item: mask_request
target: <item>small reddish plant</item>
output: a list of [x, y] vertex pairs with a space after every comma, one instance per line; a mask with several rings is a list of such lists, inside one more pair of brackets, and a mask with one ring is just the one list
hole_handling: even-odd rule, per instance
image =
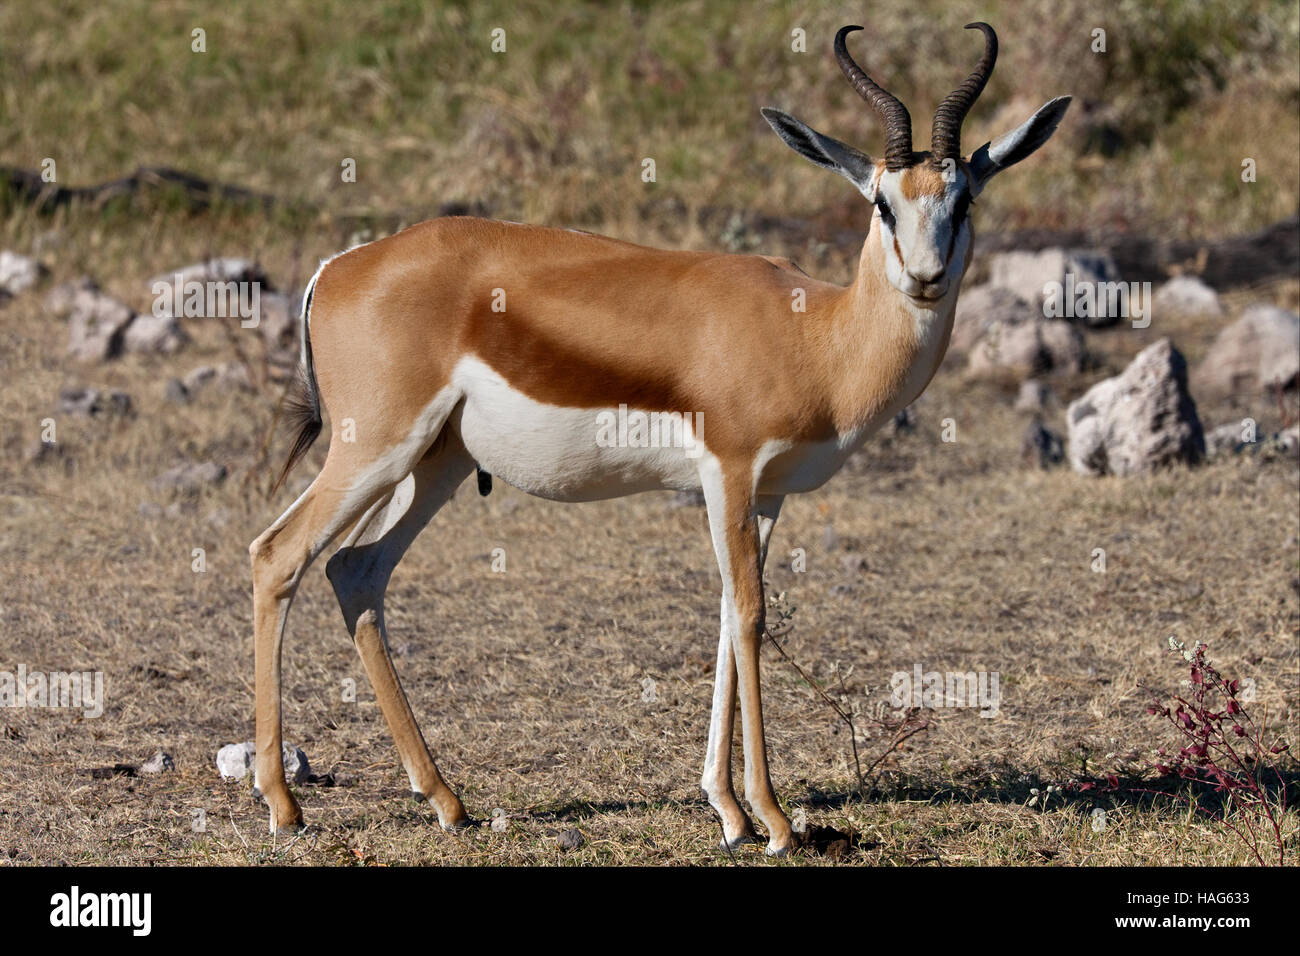
[[[1257, 722], [1247, 709], [1240, 680], [1225, 678], [1206, 657], [1206, 645], [1198, 642], [1192, 650], [1170, 637], [1170, 650], [1180, 653], [1190, 667], [1190, 689], [1185, 696], [1175, 693], [1168, 705], [1159, 699], [1147, 706], [1147, 714], [1164, 719], [1174, 729], [1182, 746], [1174, 753], [1161, 746], [1153, 768], [1164, 778], [1176, 776], [1192, 784], [1209, 788], [1217, 797], [1213, 809], [1203, 806], [1199, 797], [1183, 792], [1170, 793], [1149, 788], [1128, 788], [1133, 792], [1166, 796], [1214, 819], [1239, 837], [1260, 865], [1266, 865], [1265, 854], [1282, 866], [1286, 857], [1286, 842], [1281, 828], [1288, 804], [1288, 786], [1277, 763], [1289, 745], [1268, 734], [1266, 708]], [[1108, 779], [1113, 790], [1119, 784], [1113, 775]]]

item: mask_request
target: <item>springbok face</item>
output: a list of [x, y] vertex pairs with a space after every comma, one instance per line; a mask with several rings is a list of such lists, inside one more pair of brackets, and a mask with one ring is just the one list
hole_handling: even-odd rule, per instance
[[1051, 137], [1069, 105], [1070, 96], [1057, 97], [1044, 105], [1024, 124], [976, 150], [967, 161], [961, 156], [960, 138], [961, 124], [990, 77], [997, 55], [997, 37], [990, 25], [974, 22], [966, 27], [983, 31], [985, 52], [966, 81], [943, 100], [935, 114], [929, 152], [913, 152], [910, 113], [899, 100], [875, 83], [850, 57], [844, 38], [861, 26], [842, 27], [833, 43], [838, 64], [852, 85], [883, 119], [887, 130], [884, 159], [877, 161], [861, 151], [821, 133], [779, 110], [764, 107], [761, 113], [784, 142], [806, 158], [849, 179], [874, 207], [888, 282], [917, 305], [935, 304], [957, 288], [971, 247], [970, 206], [991, 177], [1028, 156]]

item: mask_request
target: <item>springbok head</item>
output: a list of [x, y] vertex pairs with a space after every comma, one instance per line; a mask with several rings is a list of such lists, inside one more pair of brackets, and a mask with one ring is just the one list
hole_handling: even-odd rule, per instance
[[993, 28], [979, 21], [966, 26], [983, 32], [986, 48], [971, 75], [940, 104], [933, 120], [930, 151], [913, 152], [910, 114], [901, 101], [873, 81], [850, 55], [844, 38], [862, 26], [841, 27], [833, 41], [836, 58], [844, 75], [884, 122], [886, 134], [884, 158], [878, 161], [857, 149], [821, 133], [782, 111], [763, 107], [762, 114], [785, 143], [806, 158], [849, 179], [876, 208], [888, 282], [919, 305], [940, 300], [959, 283], [972, 240], [968, 220], [970, 204], [994, 175], [1029, 156], [1050, 138], [1068, 108], [1070, 96], [1052, 98], [1020, 126], [975, 150], [968, 159], [963, 159], [960, 142], [962, 122], [992, 75], [999, 45]]

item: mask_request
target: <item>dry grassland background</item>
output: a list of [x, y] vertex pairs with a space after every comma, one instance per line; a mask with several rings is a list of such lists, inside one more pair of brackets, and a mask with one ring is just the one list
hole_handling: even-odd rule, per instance
[[[849, 282], [858, 249], [829, 241], [838, 229], [865, 230], [870, 209], [844, 183], [791, 155], [760, 121], [758, 105], [776, 105], [841, 138], [878, 151], [881, 130], [833, 66], [832, 32], [867, 15], [858, 5], [727, 2], [668, 4], [230, 3], [217, 12], [186, 3], [10, 3], [0, 10], [0, 164], [34, 170], [55, 156], [61, 183], [87, 186], [154, 163], [281, 197], [292, 207], [191, 209], [167, 194], [45, 211], [10, 196], [0, 208], [0, 247], [38, 258], [50, 272], [40, 287], [0, 305], [0, 669], [103, 671], [106, 711], [96, 720], [72, 710], [0, 710], [0, 863], [730, 864], [698, 785], [709, 712], [720, 584], [702, 510], [661, 493], [575, 507], [533, 499], [501, 484], [484, 500], [466, 483], [395, 571], [386, 613], [396, 665], [439, 766], [478, 820], [504, 810], [507, 826], [444, 835], [427, 805], [416, 804], [322, 569], [310, 569], [293, 607], [285, 649], [285, 737], [305, 749], [321, 782], [295, 788], [311, 829], [295, 839], [272, 838], [250, 783], [222, 783], [213, 764], [219, 746], [252, 738], [251, 592], [247, 546], [310, 480], [326, 453], [323, 439], [273, 501], [265, 493], [287, 442], [263, 450], [281, 388], [207, 388], [186, 405], [166, 400], [167, 379], [246, 354], [261, 381], [261, 345], [209, 320], [188, 320], [183, 351], [80, 365], [64, 355], [68, 331], [42, 304], [49, 287], [85, 274], [138, 311], [149, 310], [148, 278], [214, 255], [255, 258], [280, 289], [295, 294], [323, 255], [460, 202], [495, 217], [591, 229], [647, 244], [787, 254], [818, 277]], [[1294, 743], [1300, 678], [1300, 473], [1295, 460], [1242, 455], [1140, 477], [1098, 479], [1024, 463], [1014, 381], [972, 381], [954, 357], [915, 406], [915, 429], [878, 435], [822, 490], [788, 500], [773, 540], [767, 578], [797, 609], [784, 653], [863, 716], [856, 722], [865, 765], [883, 755], [869, 793], [859, 794], [847, 727], [778, 653], [765, 649], [763, 680], [773, 782], [788, 811], [850, 836], [852, 845], [771, 862], [750, 847], [733, 858], [751, 864], [1247, 864], [1254, 860], [1228, 829], [1172, 804], [1088, 791], [1031, 803], [1032, 791], [1079, 781], [1150, 779], [1151, 751], [1172, 739], [1144, 707], [1188, 677], [1166, 640], [1205, 641], [1223, 672], [1256, 681], [1256, 712]], [[993, 0], [973, 9], [937, 2], [873, 5], [861, 60], [909, 105], [922, 143], [934, 105], [974, 64], [978, 42], [960, 26], [977, 15], [999, 29], [1003, 53], [992, 83], [966, 124], [968, 149], [1018, 122], [1053, 94], [1077, 97], [1062, 132], [1035, 158], [996, 180], [974, 214], [979, 235], [1039, 227], [1215, 239], [1259, 229], [1297, 212], [1298, 10], [1289, 3], [1088, 4]], [[1064, 404], [1166, 335], [1196, 368], [1219, 331], [1253, 302], [1300, 306], [1300, 277], [1224, 289], [1221, 321], [1160, 315], [1150, 328], [1088, 332], [1091, 365], [1056, 380], [1046, 424], [1064, 433]], [[953, 707], [928, 713], [930, 727], [890, 753], [889, 675], [924, 668], [999, 672], [1003, 706], [995, 719]], [[129, 393], [133, 417], [58, 420], [60, 456], [38, 464], [27, 457], [61, 390], [78, 385]], [[1297, 413], [1294, 393], [1197, 400], [1206, 428], [1252, 416], [1268, 434]], [[194, 460], [226, 465], [229, 478], [191, 494], [155, 487], [159, 473]], [[160, 748], [175, 757], [174, 773], [96, 778], [92, 769], [141, 762]], [[820, 242], [753, 228], [751, 215], [803, 219]], [[641, 157], [658, 156], [658, 183], [640, 183]], [[1088, 52], [1092, 28], [1107, 28], [1109, 55]], [[791, 28], [807, 30], [809, 54], [789, 53]], [[508, 54], [489, 53], [490, 30], [508, 30]], [[192, 28], [206, 27], [208, 53], [190, 53]], [[1293, 810], [1282, 819], [1291, 855], [1300, 821]], [[1257, 159], [1258, 182], [1241, 183], [1241, 157]], [[565, 852], [555, 837], [576, 827], [584, 843]], [[357, 159], [357, 183], [339, 182], [343, 158]], [[943, 419], [956, 420], [957, 442], [940, 441]], [[505, 548], [506, 573], [492, 572], [492, 549]], [[1092, 571], [1093, 548], [1106, 549], [1106, 573]], [[205, 549], [207, 571], [192, 571], [193, 548]]]

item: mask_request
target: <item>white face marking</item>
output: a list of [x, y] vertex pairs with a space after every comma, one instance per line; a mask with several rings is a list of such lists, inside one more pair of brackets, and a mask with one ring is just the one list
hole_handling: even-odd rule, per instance
[[[884, 254], [887, 280], [914, 304], [925, 307], [945, 298], [959, 285], [970, 245], [968, 182], [964, 168], [956, 166], [942, 196], [923, 195], [911, 200], [904, 197], [900, 183], [902, 171], [880, 173], [875, 185], [876, 215], [880, 220], [880, 238]], [[961, 217], [954, 232], [954, 220], [959, 213]]]

